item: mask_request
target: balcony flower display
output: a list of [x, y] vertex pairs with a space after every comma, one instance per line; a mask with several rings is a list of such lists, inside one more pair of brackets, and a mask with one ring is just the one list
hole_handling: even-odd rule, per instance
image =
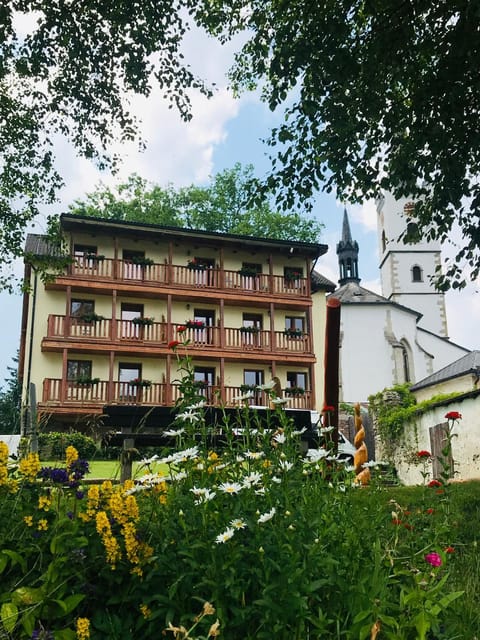
[[[184, 326], [186, 330], [186, 328], [195, 329], [201, 329], [205, 328], [205, 322], [204, 322], [200, 320], [186, 320]], [[178, 330], [176, 331], [180, 331], [180, 327], [176, 329]]]
[[86, 323], [94, 323], [99, 321], [104, 320], [104, 317], [95, 313], [96, 312], [89, 312], [91, 313], [86, 313], [79, 316], [80, 320]]
[[255, 277], [259, 275], [260, 273], [258, 270], [253, 267], [248, 267], [244, 266], [239, 269], [238, 272], [241, 276], [246, 277]]
[[74, 380], [75, 384], [79, 385], [88, 386], [92, 386], [99, 383], [100, 382], [100, 378], [92, 378], [91, 376], [85, 375], [80, 375]]
[[187, 262], [187, 266], [189, 269], [196, 270], [204, 270], [206, 269], [206, 265], [200, 261], [198, 261], [195, 257]]
[[304, 333], [301, 329], [295, 328], [287, 328], [284, 330], [284, 334], [288, 337], [296, 338], [300, 338], [303, 337]]
[[292, 387], [287, 387], [285, 390], [285, 395], [290, 396], [300, 396], [305, 394], [305, 389], [301, 387], [297, 386], [290, 386]]
[[303, 277], [302, 272], [294, 269], [290, 270], [286, 270], [284, 277], [286, 281], [291, 282], [299, 279]]
[[133, 257], [127, 259], [127, 262], [130, 262], [135, 265], [144, 266], [150, 266], [154, 264], [154, 260], [143, 256], [131, 256]]
[[132, 319], [132, 323], [136, 325], [143, 326], [150, 326], [152, 325], [154, 321], [154, 317], [137, 317]]
[[240, 391], [243, 393], [250, 392], [248, 391], [253, 391], [257, 389], [257, 385], [251, 384], [241, 384], [240, 387]]
[[96, 261], [99, 262], [105, 260], [105, 256], [100, 254], [92, 253], [87, 253], [89, 252], [85, 253], [84, 252], [83, 258], [86, 260]]
[[208, 386], [208, 382], [204, 380], [197, 380], [193, 382], [193, 385], [195, 388], [202, 389], [206, 388]]
[[259, 327], [255, 326], [243, 326], [239, 328], [239, 331], [242, 333], [256, 334], [259, 333], [260, 329]]
[[129, 385], [134, 387], [147, 388], [151, 386], [152, 382], [149, 380], [139, 378], [135, 378], [127, 382]]

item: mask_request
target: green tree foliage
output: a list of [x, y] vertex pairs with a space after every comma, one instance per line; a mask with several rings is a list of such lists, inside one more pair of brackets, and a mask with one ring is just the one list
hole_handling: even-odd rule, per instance
[[8, 375], [3, 386], [0, 390], [0, 433], [7, 434], [20, 434], [20, 418], [21, 396], [21, 387], [19, 382], [17, 368], [18, 356], [13, 359], [16, 364], [11, 367], [7, 367]]
[[70, 213], [110, 219], [143, 222], [211, 231], [278, 239], [317, 242], [323, 226], [313, 219], [295, 212], [285, 213], [275, 211], [270, 207], [268, 195], [264, 193], [261, 199], [257, 198], [255, 204], [249, 205], [251, 191], [257, 187], [252, 165], [242, 167], [238, 162], [232, 169], [228, 169], [215, 175], [208, 186], [190, 186], [176, 189], [170, 185], [165, 188], [150, 184], [136, 174], [115, 189], [99, 186], [83, 200], [77, 200], [70, 208]]
[[333, 2], [313, 2], [309, 0], [216, 0], [199, 19], [214, 33], [226, 39], [240, 30], [250, 34], [230, 75], [236, 91], [249, 90], [260, 84], [270, 109], [286, 108], [285, 123], [272, 131], [269, 143], [274, 148], [273, 169], [265, 186], [279, 190], [279, 203], [290, 210], [298, 198], [303, 209], [306, 199], [318, 189], [336, 190], [340, 199], [355, 201], [377, 196], [382, 188], [398, 196], [412, 197], [417, 203], [411, 217], [412, 236], [405, 241], [424, 238], [448, 241], [456, 222], [464, 238], [440, 285], [458, 287], [465, 285], [462, 269], [467, 264], [472, 280], [480, 273], [480, 131], [478, 124], [480, 109], [480, 12], [478, 3], [461, 0], [374, 1], [340, 0]]
[[[163, 90], [165, 99], [175, 106], [185, 121], [190, 118], [190, 102], [187, 89], [194, 88], [210, 93], [184, 63], [180, 50], [183, 35], [188, 27], [188, 10], [196, 4], [191, 0], [159, 0], [155, 2], [106, 0], [101, 2], [64, 2], [60, 0], [32, 1], [4, 0], [0, 8], [0, 268], [22, 254], [24, 230], [37, 213], [40, 202], [52, 203], [62, 179], [55, 167], [53, 145], [57, 136], [64, 136], [73, 143], [80, 153], [104, 166], [115, 159], [107, 156], [108, 145], [114, 140], [132, 139], [135, 135], [135, 119], [128, 109], [128, 96], [135, 92], [148, 97], [155, 83]], [[4, 276], [0, 284], [8, 287], [8, 279]]]

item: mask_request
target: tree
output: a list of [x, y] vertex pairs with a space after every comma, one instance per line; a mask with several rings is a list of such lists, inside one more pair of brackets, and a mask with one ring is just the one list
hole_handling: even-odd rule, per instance
[[480, 74], [480, 13], [477, 3], [466, 0], [415, 0], [340, 0], [333, 2], [315, 2], [311, 0], [216, 0], [206, 12], [199, 10], [196, 18], [224, 40], [241, 30], [250, 34], [230, 74], [236, 92], [262, 85], [263, 97], [272, 110], [286, 108], [285, 123], [272, 131], [268, 144], [273, 148], [273, 168], [264, 188], [278, 190], [278, 203], [290, 210], [298, 200], [303, 208], [316, 189], [336, 190], [340, 199], [354, 201], [378, 196], [381, 190], [391, 191], [396, 197], [407, 196], [416, 200], [410, 219], [412, 235], [405, 241], [421, 237], [447, 242], [457, 222], [464, 241], [438, 284], [443, 288], [465, 286], [461, 268], [468, 264], [472, 280], [480, 273]]
[[[52, 0], [3, 0], [0, 9], [0, 267], [10, 263], [14, 257], [22, 255], [24, 230], [37, 213], [40, 202], [52, 203], [62, 179], [55, 167], [53, 144], [56, 137], [64, 136], [74, 144], [78, 152], [104, 166], [116, 161], [107, 154], [109, 144], [116, 139], [132, 139], [136, 134], [136, 121], [128, 109], [128, 97], [134, 92], [148, 97], [155, 82], [163, 89], [165, 99], [177, 108], [185, 121], [191, 117], [188, 89], [193, 87], [209, 95], [209, 90], [192, 73], [182, 60], [181, 47], [182, 38], [189, 24], [189, 13], [197, 4], [192, 0], [158, 0], [154, 2], [107, 0], [96, 2]], [[8, 286], [8, 278], [2, 277], [0, 286]]]
[[152, 223], [170, 226], [181, 226], [201, 230], [287, 240], [291, 239], [308, 242], [317, 242], [323, 226], [313, 219], [297, 212], [282, 213], [272, 210], [267, 193], [263, 193], [262, 198], [257, 198], [255, 204], [250, 206], [252, 191], [256, 189], [258, 182], [254, 176], [253, 166], [242, 167], [238, 162], [233, 168], [216, 174], [209, 185], [203, 187], [192, 185], [176, 190], [170, 185], [165, 188], [149, 184], [139, 176], [134, 175], [114, 190], [108, 187], [100, 186], [84, 200], [77, 200], [70, 208], [70, 213], [110, 219]]
[[20, 434], [21, 386], [18, 377], [17, 365], [18, 363], [18, 356], [13, 359], [16, 364], [14, 367], [7, 367], [9, 375], [5, 380], [5, 384], [0, 390], [0, 433], [7, 434]]

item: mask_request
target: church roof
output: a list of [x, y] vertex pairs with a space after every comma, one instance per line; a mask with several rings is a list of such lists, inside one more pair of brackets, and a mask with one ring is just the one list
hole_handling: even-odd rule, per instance
[[337, 289], [332, 295], [334, 297], [340, 300], [343, 305], [363, 305], [367, 304], [372, 305], [389, 305], [415, 315], [419, 318], [423, 315], [421, 313], [392, 301], [376, 293], [362, 287], [356, 282], [352, 281], [348, 281]]
[[413, 385], [410, 391], [414, 391], [443, 382], [470, 374], [475, 374], [480, 376], [480, 350], [474, 350], [450, 364]]
[[321, 290], [332, 292], [335, 290], [335, 284], [317, 271], [311, 271], [311, 278], [312, 292], [315, 292]]

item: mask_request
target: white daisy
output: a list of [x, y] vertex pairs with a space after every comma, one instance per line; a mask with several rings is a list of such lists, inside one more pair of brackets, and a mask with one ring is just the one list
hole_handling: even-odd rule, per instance
[[244, 477], [242, 480], [242, 483], [245, 488], [250, 488], [255, 486], [261, 483], [262, 479], [262, 477], [260, 473], [256, 472], [252, 472]]
[[198, 422], [200, 421], [200, 417], [198, 414], [191, 411], [185, 411], [185, 412], [178, 414], [177, 418], [193, 424]]
[[287, 461], [283, 460], [280, 460], [279, 463], [280, 468], [285, 471], [288, 471], [292, 469], [293, 467], [294, 466], [292, 462]]
[[263, 458], [265, 455], [265, 453], [261, 451], [253, 452], [247, 450], [244, 454], [245, 457], [253, 460], [257, 460]]
[[184, 428], [180, 428], [176, 430], [166, 430], [162, 433], [166, 436], [169, 437], [175, 437], [179, 436], [185, 432], [185, 430]]
[[206, 405], [206, 401], [204, 400], [202, 400], [188, 407], [187, 406], [187, 411], [193, 411], [202, 408]]
[[219, 487], [220, 490], [225, 493], [231, 494], [235, 494], [239, 492], [243, 488], [241, 484], [239, 483], [233, 482], [235, 483], [222, 483]]
[[246, 522], [242, 519], [238, 518], [234, 519], [230, 522], [230, 527], [234, 529], [243, 529], [247, 527], [247, 526]]
[[293, 430], [292, 433], [293, 436], [299, 436], [301, 435], [307, 430], [306, 427], [301, 428], [303, 429], [297, 430]]
[[284, 432], [278, 432], [273, 438], [274, 441], [280, 444], [284, 444], [286, 440], [286, 436]]
[[280, 398], [274, 398], [270, 400], [271, 403], [277, 406], [280, 406], [288, 404], [289, 400], [288, 399]]
[[334, 430], [334, 428], [333, 426], [329, 426], [327, 427], [323, 427], [319, 430], [322, 435], [326, 434]]
[[217, 536], [215, 541], [217, 545], [218, 544], [224, 543], [226, 542], [234, 536], [235, 530], [232, 528], [227, 528], [225, 531]]
[[315, 463], [319, 461], [327, 456], [327, 453], [325, 449], [319, 448], [321, 449], [309, 449], [307, 452], [306, 457], [308, 462], [311, 463]]
[[141, 460], [141, 464], [148, 465], [152, 464], [152, 463], [157, 461], [159, 458], [159, 456], [155, 454], [152, 457], [143, 459]]
[[262, 514], [258, 517], [257, 522], [260, 523], [265, 523], [270, 520], [272, 519], [276, 512], [276, 511], [275, 507], [271, 507], [273, 508], [268, 512]]

